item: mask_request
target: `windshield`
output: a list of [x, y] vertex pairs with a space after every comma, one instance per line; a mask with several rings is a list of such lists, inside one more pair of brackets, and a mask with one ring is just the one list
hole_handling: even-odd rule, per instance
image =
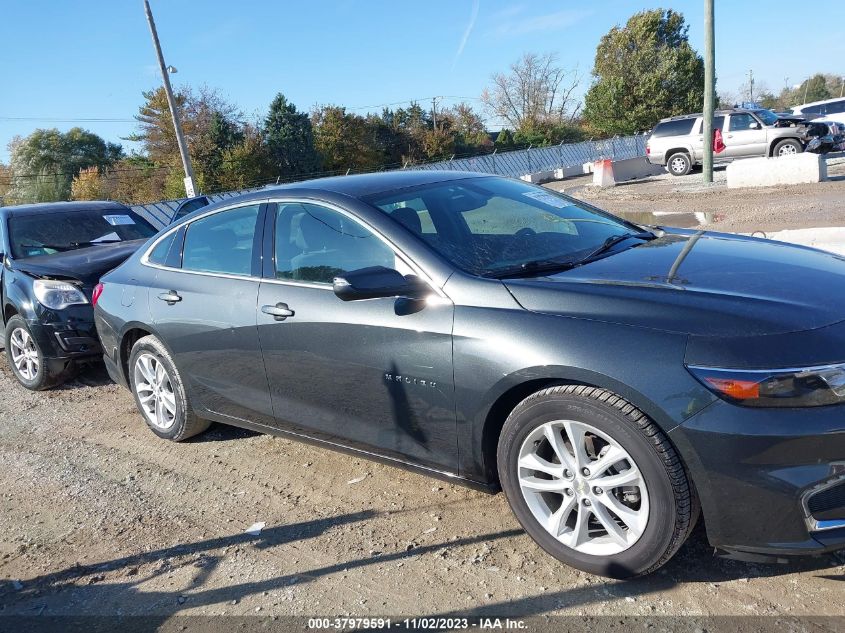
[[139, 216], [127, 210], [116, 209], [100, 210], [78, 210], [14, 216], [8, 219], [9, 239], [12, 256], [18, 259], [36, 256], [51, 255], [56, 253], [108, 243], [149, 238], [157, 232], [153, 226]]
[[779, 117], [769, 110], [762, 109], [764, 110], [754, 110], [755, 114], [762, 120], [764, 124], [768, 126], [773, 125], [779, 121]]
[[574, 263], [601, 248], [609, 239], [624, 235], [641, 233], [641, 228], [545, 188], [498, 177], [479, 177], [438, 183], [370, 197], [366, 200], [411, 230], [456, 267], [476, 275], [492, 276], [522, 267], [528, 272], [547, 268], [556, 263], [563, 265]]

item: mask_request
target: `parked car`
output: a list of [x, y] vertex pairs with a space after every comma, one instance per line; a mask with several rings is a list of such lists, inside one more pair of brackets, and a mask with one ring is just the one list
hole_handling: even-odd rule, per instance
[[159, 437], [179, 441], [201, 432], [213, 421], [299, 439], [493, 491], [500, 485], [523, 528], [550, 554], [579, 569], [616, 578], [652, 572], [674, 556], [703, 512], [709, 541], [721, 551], [758, 560], [790, 554], [816, 554], [845, 547], [845, 388], [845, 262], [834, 254], [750, 237], [636, 225], [554, 191], [505, 178], [455, 172], [401, 171], [312, 181], [246, 194], [215, 204], [169, 228], [102, 280], [94, 313], [107, 367], [114, 380], [131, 389], [146, 425]]
[[[742, 158], [791, 155], [802, 152], [804, 148], [799, 128], [784, 124], [782, 118], [767, 110], [728, 109], [715, 111], [713, 130], [720, 129], [725, 149], [714, 155], [714, 163], [723, 163]], [[703, 117], [700, 113], [662, 119], [652, 131], [646, 145], [646, 153], [650, 163], [664, 166], [671, 175], [680, 176], [688, 174], [694, 166], [700, 165], [703, 160]]]
[[178, 205], [170, 221], [171, 224], [181, 219], [190, 213], [211, 204], [211, 200], [206, 196], [203, 195], [186, 199]]
[[841, 122], [845, 120], [845, 98], [835, 98], [804, 104], [791, 108], [792, 115], [801, 116], [811, 121]]
[[122, 262], [157, 231], [153, 226], [123, 205], [115, 202], [72, 202], [0, 207], [0, 296], [3, 308], [2, 317], [6, 356], [17, 380], [26, 388], [36, 390], [52, 387], [67, 379], [84, 363], [99, 359], [102, 353], [95, 330], [92, 306], [92, 293], [101, 275]]

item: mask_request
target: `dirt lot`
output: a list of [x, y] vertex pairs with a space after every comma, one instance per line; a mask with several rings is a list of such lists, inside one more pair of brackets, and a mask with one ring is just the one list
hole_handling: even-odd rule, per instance
[[699, 226], [711, 230], [732, 232], [777, 231], [788, 229], [836, 226], [845, 226], [845, 158], [834, 158], [829, 161], [830, 180], [822, 183], [766, 188], [727, 189], [724, 169], [716, 169], [713, 186], [705, 187], [700, 172], [678, 178], [666, 174], [647, 179], [620, 184], [613, 188], [600, 189], [591, 186], [592, 176], [548, 184], [550, 188], [567, 192], [608, 210], [642, 222], [685, 227]]
[[[845, 557], [830, 556], [783, 565], [755, 565], [714, 558], [700, 527], [672, 562], [652, 577], [626, 583], [604, 580], [558, 565], [520, 531], [502, 495], [491, 496], [347, 456], [280, 439], [219, 426], [183, 445], [160, 441], [146, 429], [129, 394], [109, 382], [102, 368], [95, 367], [67, 386], [48, 393], [29, 393], [18, 386], [0, 359], [0, 615], [120, 614], [383, 615], [461, 614], [528, 615], [775, 615], [788, 618], [804, 615], [845, 615], [842, 593]], [[845, 224], [845, 182], [759, 191], [703, 190], [662, 179], [599, 192], [581, 189], [577, 193], [609, 209], [717, 212], [712, 228], [752, 230]], [[254, 521], [267, 523], [258, 537], [243, 534]], [[578, 187], [584, 183], [569, 181], [555, 186]]]

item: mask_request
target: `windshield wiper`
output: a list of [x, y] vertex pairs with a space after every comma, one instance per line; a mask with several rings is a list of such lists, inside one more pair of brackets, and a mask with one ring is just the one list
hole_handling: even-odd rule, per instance
[[482, 276], [497, 279], [502, 279], [512, 277], [516, 277], [533, 276], [542, 273], [556, 271], [558, 272], [570, 269], [575, 265], [575, 262], [569, 261], [541, 260], [536, 260], [523, 263], [519, 265], [495, 270], [484, 273]]
[[625, 233], [609, 237], [604, 241], [602, 245], [592, 251], [582, 258], [576, 261], [575, 264], [580, 265], [591, 261], [608, 251], [618, 244], [629, 239], [653, 240], [657, 237], [654, 233], [648, 232], [643, 232], [639, 233]]

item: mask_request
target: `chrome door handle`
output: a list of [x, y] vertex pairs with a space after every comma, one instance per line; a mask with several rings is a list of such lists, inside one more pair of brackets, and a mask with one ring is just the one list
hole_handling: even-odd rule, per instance
[[159, 299], [168, 303], [168, 305], [173, 305], [173, 304], [182, 300], [182, 297], [175, 291], [171, 290], [166, 292], [158, 294], [158, 299]]
[[295, 316], [295, 312], [289, 308], [287, 304], [281, 302], [274, 305], [265, 305], [261, 307], [261, 311], [266, 314], [273, 316], [276, 321], [282, 321], [289, 317]]

